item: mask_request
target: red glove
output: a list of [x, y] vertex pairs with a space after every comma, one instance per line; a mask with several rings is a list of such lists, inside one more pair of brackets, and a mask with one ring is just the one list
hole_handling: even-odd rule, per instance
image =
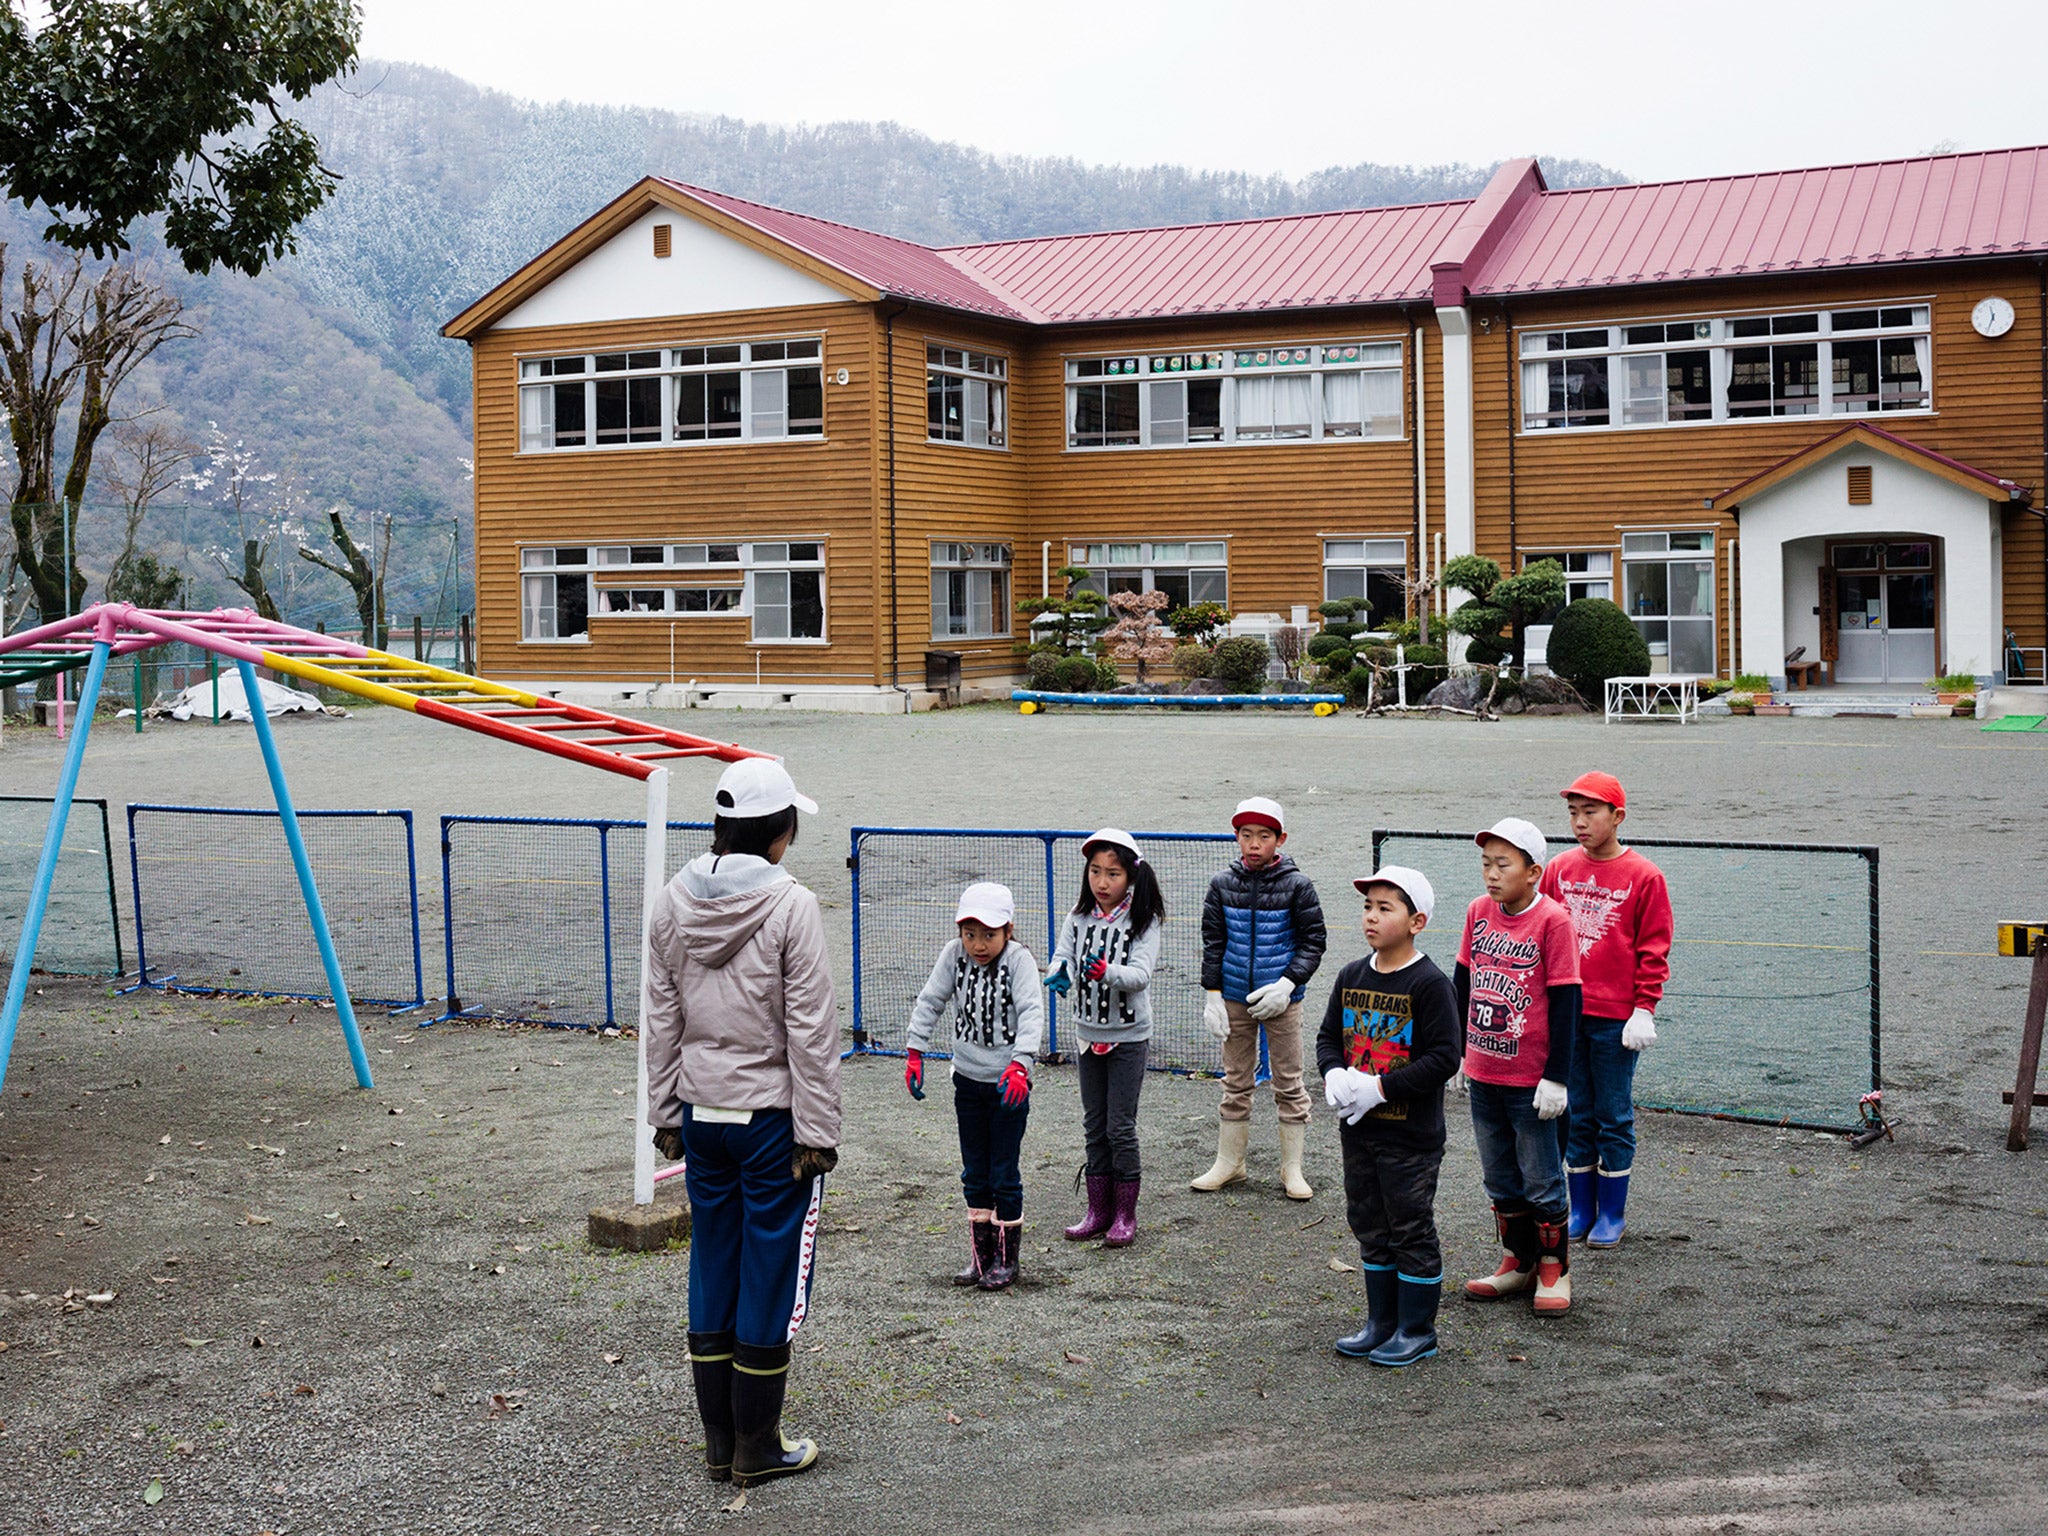
[[1031, 1085], [1028, 1073], [1021, 1063], [1012, 1061], [999, 1079], [1002, 1103], [1005, 1107], [1014, 1109], [1025, 1104], [1028, 1098]]
[[920, 1051], [911, 1048], [907, 1053], [904, 1081], [907, 1090], [914, 1099], [921, 1100], [925, 1097], [923, 1086], [924, 1072], [923, 1058]]
[[1108, 966], [1105, 954], [1098, 954], [1087, 961], [1083, 969], [1084, 976], [1091, 981], [1101, 981], [1106, 974]]

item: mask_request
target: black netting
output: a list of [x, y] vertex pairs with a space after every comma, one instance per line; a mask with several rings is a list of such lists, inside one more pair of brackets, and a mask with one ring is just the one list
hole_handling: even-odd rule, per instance
[[[72, 802], [31, 969], [62, 975], [115, 976], [123, 970], [123, 960], [109, 864], [107, 803], [103, 800], [79, 798]], [[0, 988], [9, 978], [54, 805], [52, 797], [0, 796]]]

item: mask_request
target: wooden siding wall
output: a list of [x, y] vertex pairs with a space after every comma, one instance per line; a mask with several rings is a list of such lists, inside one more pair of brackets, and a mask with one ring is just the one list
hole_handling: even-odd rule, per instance
[[[513, 678], [655, 681], [670, 677], [670, 625], [674, 624], [676, 676], [752, 682], [758, 655], [764, 680], [872, 685], [879, 665], [877, 501], [877, 326], [870, 306], [849, 303], [797, 309], [486, 333], [474, 343], [478, 664], [485, 672]], [[521, 355], [581, 352], [803, 333], [823, 333], [825, 437], [772, 444], [668, 445], [521, 455], [518, 451], [517, 360]], [[523, 543], [594, 544], [812, 539], [825, 541], [827, 647], [754, 645], [747, 616], [591, 616], [589, 644], [521, 641], [518, 548]], [[658, 581], [686, 584], [694, 578], [666, 572]], [[840, 367], [850, 374], [846, 386], [832, 381]]]
[[[1313, 607], [1323, 599], [1321, 537], [1348, 534], [1404, 539], [1415, 557], [1413, 382], [1409, 318], [1396, 309], [1238, 321], [1079, 329], [1037, 338], [1029, 354], [1020, 414], [1032, 427], [1026, 439], [1034, 558], [1038, 539], [1052, 539], [1056, 569], [1072, 543], [1230, 539], [1228, 602], [1234, 610], [1287, 614], [1295, 604]], [[1400, 439], [1173, 448], [1069, 451], [1065, 445], [1064, 359], [1071, 356], [1219, 349], [1251, 344], [1350, 338], [1397, 339], [1403, 343], [1404, 434]], [[1441, 528], [1441, 401], [1432, 384], [1428, 443], [1432, 528]], [[1424, 324], [1425, 347], [1432, 361], [1441, 358], [1432, 320]]]
[[[2036, 490], [2036, 505], [2048, 497], [2043, 471], [2041, 350], [2043, 317], [2035, 268], [2022, 262], [1734, 284], [1696, 284], [1557, 299], [1474, 301], [1475, 322], [1491, 320], [1490, 330], [1475, 334], [1475, 436], [1478, 550], [1511, 568], [1519, 552], [1555, 548], [1614, 549], [1618, 554], [1620, 525], [1710, 528], [1716, 531], [1718, 664], [1726, 671], [1730, 639], [1725, 551], [1739, 526], [1726, 510], [1706, 511], [1702, 503], [1858, 419]], [[1932, 294], [1931, 365], [1935, 412], [1771, 420], [1673, 427], [1519, 433], [1516, 333], [1660, 317], [1847, 307], [1927, 301]], [[2026, 643], [2043, 644], [2047, 614], [2040, 518], [2010, 513], [2004, 518], [2006, 619]], [[2012, 301], [2017, 322], [2002, 339], [1983, 339], [1969, 324], [1972, 305], [1991, 293]], [[1511, 435], [1514, 484], [1511, 521], [1509, 491]]]

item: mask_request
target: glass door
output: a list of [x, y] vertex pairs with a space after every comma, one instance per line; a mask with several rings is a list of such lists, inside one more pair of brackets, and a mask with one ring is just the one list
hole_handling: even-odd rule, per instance
[[1835, 572], [1839, 653], [1834, 676], [1842, 683], [1896, 683], [1920, 685], [1935, 674], [1937, 661], [1938, 587], [1932, 541], [1894, 541], [1834, 545], [1828, 554]]

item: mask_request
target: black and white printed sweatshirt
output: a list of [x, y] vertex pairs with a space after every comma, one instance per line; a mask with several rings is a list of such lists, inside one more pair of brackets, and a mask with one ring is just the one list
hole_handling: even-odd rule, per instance
[[[955, 1074], [980, 1082], [995, 1083], [1013, 1059], [1030, 1069], [1043, 1040], [1045, 1016], [1038, 965], [1028, 949], [1013, 939], [989, 965], [978, 965], [968, 956], [959, 938], [948, 941], [917, 999], [906, 1034], [906, 1047], [920, 1051], [950, 1049]], [[949, 1003], [955, 1009], [952, 1041], [934, 1043], [935, 1029]]]

